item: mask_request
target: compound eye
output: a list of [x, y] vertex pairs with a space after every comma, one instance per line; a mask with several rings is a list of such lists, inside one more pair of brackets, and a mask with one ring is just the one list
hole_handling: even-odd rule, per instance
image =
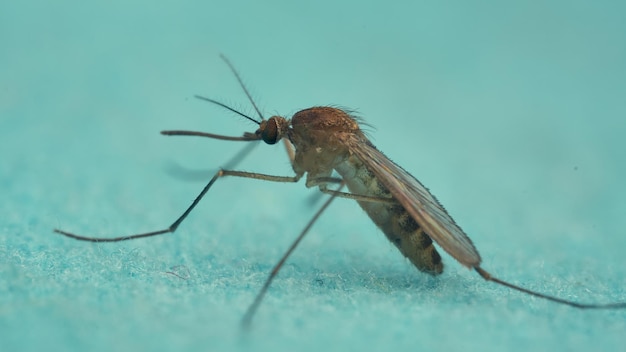
[[280, 135], [278, 125], [275, 118], [270, 118], [265, 124], [261, 126], [260, 131], [261, 129], [261, 136], [264, 142], [271, 145], [277, 143], [280, 138], [279, 135]]

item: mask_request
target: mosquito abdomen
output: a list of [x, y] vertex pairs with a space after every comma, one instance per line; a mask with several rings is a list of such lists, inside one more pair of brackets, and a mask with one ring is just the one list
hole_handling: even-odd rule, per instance
[[421, 271], [434, 275], [443, 273], [443, 265], [441, 257], [434, 246], [431, 239], [400, 203], [394, 200], [387, 189], [365, 166], [357, 157], [349, 157], [336, 167], [337, 171], [343, 178], [351, 193], [365, 195], [373, 197], [390, 199], [392, 202], [358, 201], [358, 202], [375, 224], [384, 232], [387, 237], [400, 251], [406, 257]]

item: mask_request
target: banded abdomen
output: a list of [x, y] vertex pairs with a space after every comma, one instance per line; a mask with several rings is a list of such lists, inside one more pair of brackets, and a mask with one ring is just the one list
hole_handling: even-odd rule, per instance
[[389, 191], [366, 167], [358, 158], [351, 156], [344, 161], [337, 165], [336, 170], [342, 177], [351, 193], [355, 194], [387, 199], [391, 199], [391, 202], [357, 201], [374, 222], [385, 234], [390, 241], [395, 244], [402, 254], [406, 257], [421, 271], [434, 275], [442, 274], [443, 264], [440, 256], [433, 244], [431, 238], [425, 233], [417, 222], [412, 218], [401, 204], [393, 199]]

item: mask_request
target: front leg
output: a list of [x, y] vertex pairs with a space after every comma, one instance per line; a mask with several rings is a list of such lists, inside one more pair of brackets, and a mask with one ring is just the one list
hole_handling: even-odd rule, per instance
[[147, 237], [155, 236], [168, 233], [173, 233], [200, 201], [219, 178], [226, 176], [232, 176], [262, 180], [274, 182], [293, 183], [297, 182], [302, 176], [302, 174], [297, 174], [294, 176], [279, 176], [256, 173], [249, 172], [225, 170], [221, 169], [214, 176], [202, 190], [189, 207], [168, 227], [164, 229], [131, 235], [109, 238], [85, 236], [79, 235], [59, 229], [54, 229], [54, 232], [78, 240], [93, 242], [116, 242], [130, 240]]

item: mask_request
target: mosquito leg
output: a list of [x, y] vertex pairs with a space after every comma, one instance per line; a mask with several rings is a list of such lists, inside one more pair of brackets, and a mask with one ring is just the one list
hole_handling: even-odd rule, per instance
[[320, 191], [327, 194], [336, 196], [337, 197], [351, 199], [359, 201], [371, 202], [380, 203], [395, 203], [395, 200], [391, 198], [387, 198], [371, 196], [355, 194], [346, 192], [342, 192], [337, 190], [333, 190], [327, 189], [326, 185], [330, 183], [343, 183], [343, 179], [336, 177], [320, 177], [308, 181], [306, 186], [319, 186]]
[[558, 303], [581, 309], [622, 309], [626, 308], [626, 302], [611, 303], [605, 304], [590, 304], [580, 303], [544, 294], [521, 287], [499, 279], [491, 275], [490, 273], [478, 266], [473, 267], [481, 277], [487, 281], [490, 281], [509, 288], [518, 291], [537, 297]]
[[332, 195], [337, 197], [351, 199], [361, 201], [379, 203], [384, 203], [393, 204], [398, 202], [392, 198], [386, 198], [370, 196], [354, 194], [352, 193], [343, 192], [332, 190], [321, 188], [321, 192]]
[[317, 178], [310, 180], [308, 180], [308, 182], [307, 186], [311, 187], [313, 186], [317, 186], [329, 184], [339, 184], [343, 182], [343, 179], [339, 177], [317, 177]]
[[233, 176], [247, 178], [258, 179], [266, 181], [288, 183], [293, 183], [298, 182], [302, 175], [288, 176], [279, 176], [248, 172], [227, 170], [220, 170], [221, 176]]
[[137, 234], [132, 235], [109, 238], [82, 236], [59, 229], [54, 229], [54, 232], [58, 233], [77, 240], [93, 242], [116, 242], [130, 240], [147, 237], [155, 236], [168, 233], [173, 233], [200, 201], [217, 180], [219, 178], [225, 176], [233, 176], [263, 180], [267, 181], [288, 183], [293, 182], [297, 182], [302, 176], [298, 175], [290, 177], [286, 176], [278, 176], [255, 173], [235, 171], [225, 170], [219, 170], [208, 183], [181, 216], [174, 221], [169, 227], [161, 230]]
[[[313, 185], [326, 184], [339, 184], [343, 182], [343, 179], [338, 177], [319, 177], [311, 181], [315, 184]], [[311, 206], [315, 206], [321, 200], [324, 195], [324, 193], [318, 192], [313, 192], [309, 195], [307, 203]]]
[[[244, 328], [248, 328], [254, 315], [263, 299], [270, 285], [288, 258], [296, 248], [317, 220], [335, 198], [338, 194], [332, 194], [306, 225], [299, 235], [292, 243], [288, 249], [283, 255], [276, 265], [273, 268], [253, 302], [248, 308], [242, 320], [242, 324]], [[343, 183], [339, 188], [340, 189], [343, 187]]]

